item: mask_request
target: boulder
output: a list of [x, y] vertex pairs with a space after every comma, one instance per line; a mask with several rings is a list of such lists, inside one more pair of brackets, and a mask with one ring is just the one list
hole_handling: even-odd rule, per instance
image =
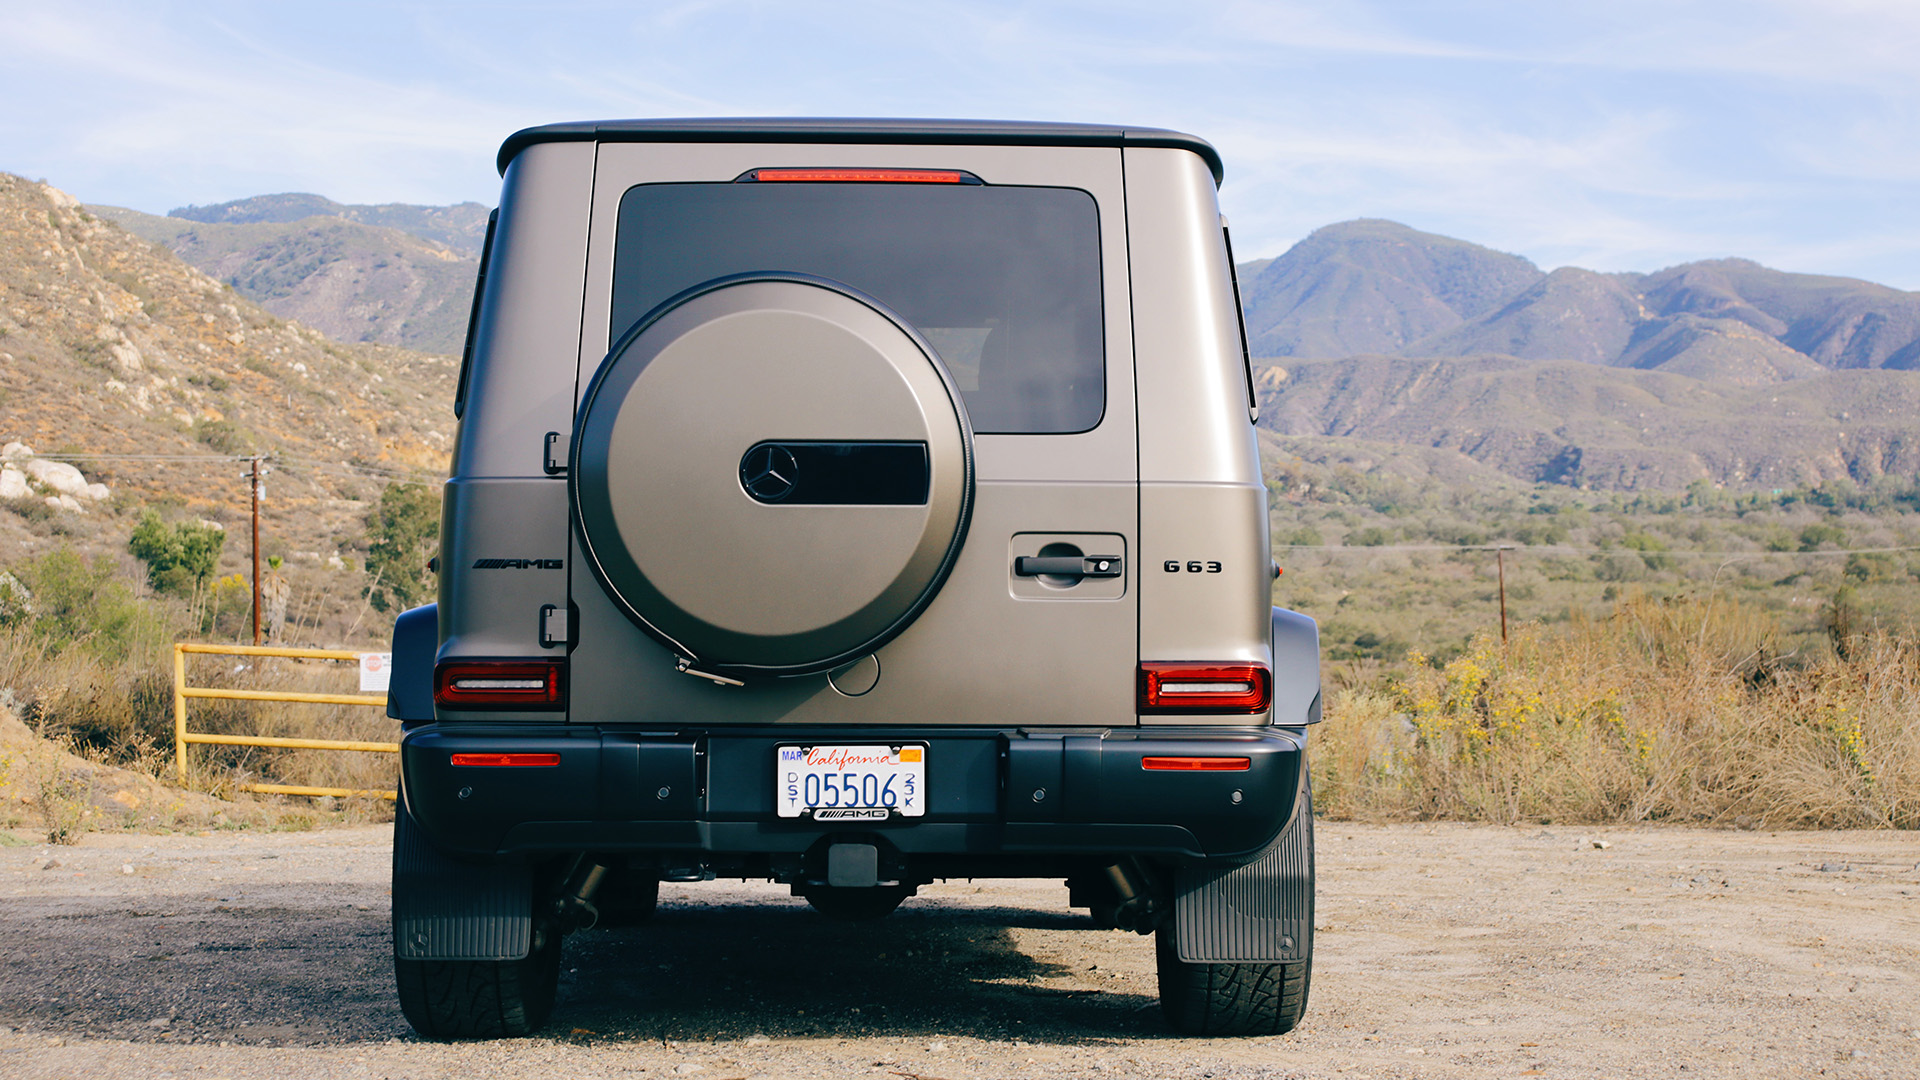
[[46, 487], [63, 495], [86, 495], [88, 484], [80, 470], [71, 464], [35, 458], [27, 461], [24, 467], [26, 474]]
[[35, 453], [32, 447], [18, 441], [7, 442], [0, 450], [0, 459], [11, 461], [32, 458]]
[[0, 498], [11, 499], [24, 497], [30, 493], [25, 474], [19, 470], [9, 466], [0, 470]]

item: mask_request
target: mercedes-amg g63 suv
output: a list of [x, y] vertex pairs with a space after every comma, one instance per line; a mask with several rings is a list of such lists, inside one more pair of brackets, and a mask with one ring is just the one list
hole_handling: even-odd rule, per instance
[[1174, 131], [1077, 125], [919, 121], [722, 120], [561, 124], [515, 133], [499, 152], [505, 188], [486, 245], [455, 408], [461, 423], [445, 498], [437, 603], [398, 618], [390, 712], [405, 725], [394, 855], [393, 926], [399, 1000], [414, 1028], [432, 1037], [522, 1034], [542, 1026], [554, 1005], [561, 937], [606, 913], [646, 914], [662, 881], [771, 878], [830, 918], [879, 918], [927, 883], [951, 877], [1061, 878], [1097, 925], [1156, 935], [1163, 1013], [1179, 1031], [1214, 1034], [1286, 1032], [1306, 1008], [1313, 927], [1313, 858], [1305, 731], [1319, 716], [1318, 638], [1311, 619], [1272, 608], [1268, 508], [1253, 424], [1255, 406], [1212, 145]]

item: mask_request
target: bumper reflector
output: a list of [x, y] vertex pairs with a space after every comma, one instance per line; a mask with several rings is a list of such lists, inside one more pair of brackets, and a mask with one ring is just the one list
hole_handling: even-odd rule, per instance
[[474, 767], [552, 767], [560, 764], [560, 754], [555, 752], [541, 753], [469, 753], [452, 753], [450, 763], [455, 766]]
[[1151, 771], [1249, 771], [1251, 766], [1251, 759], [1247, 757], [1150, 757], [1142, 757], [1142, 768]]
[[564, 707], [564, 668], [561, 663], [549, 661], [450, 661], [440, 665], [435, 672], [435, 702], [440, 706], [453, 709], [505, 709], [552, 710]]
[[1268, 667], [1258, 663], [1176, 662], [1149, 662], [1140, 664], [1138, 709], [1143, 713], [1251, 714], [1267, 711], [1271, 702], [1271, 676]]

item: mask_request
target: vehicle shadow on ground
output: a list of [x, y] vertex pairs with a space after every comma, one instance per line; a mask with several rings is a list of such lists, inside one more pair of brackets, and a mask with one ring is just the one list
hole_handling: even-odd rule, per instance
[[[1074, 979], [1071, 987], [1044, 986], [1044, 980], [1077, 973], [1018, 951], [1009, 927], [1026, 925], [1105, 936], [1084, 918], [1012, 908], [908, 904], [882, 921], [861, 924], [827, 920], [797, 901], [790, 904], [664, 905], [653, 919], [634, 927], [590, 932], [569, 941], [554, 1029], [663, 1039], [747, 1037], [948, 1037], [1078, 1043], [1170, 1035], [1151, 994], [1089, 985], [1099, 980]], [[1139, 937], [1126, 945], [1151, 951], [1152, 941]]]
[[[629, 928], [589, 931], [567, 939], [559, 1003], [546, 1034], [566, 1038], [573, 1032], [658, 1038], [926, 1036], [1078, 1043], [1170, 1035], [1149, 993], [1093, 987], [1087, 979], [1061, 989], [1040, 982], [1068, 971], [1017, 950], [1010, 926], [1105, 934], [1067, 913], [912, 902], [880, 923], [831, 922], [794, 900], [718, 904], [665, 903], [653, 920]], [[353, 904], [288, 889], [232, 899], [74, 900], [0, 907], [0, 1024], [30, 1031], [158, 1042], [218, 1042], [296, 1046], [370, 1042], [412, 1037], [393, 996], [388, 907], [382, 902]], [[1128, 947], [1151, 949], [1149, 940], [1128, 940]]]

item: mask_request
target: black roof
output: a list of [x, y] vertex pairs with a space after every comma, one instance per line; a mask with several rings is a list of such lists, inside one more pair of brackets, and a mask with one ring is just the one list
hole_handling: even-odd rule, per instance
[[506, 138], [496, 160], [501, 173], [521, 150], [535, 143], [565, 141], [648, 142], [717, 142], [854, 143], [1168, 147], [1192, 151], [1205, 161], [1218, 185], [1223, 177], [1223, 164], [1217, 150], [1202, 138], [1170, 130], [1099, 125], [1004, 121], [892, 119], [770, 118], [689, 118], [561, 123], [524, 129]]

